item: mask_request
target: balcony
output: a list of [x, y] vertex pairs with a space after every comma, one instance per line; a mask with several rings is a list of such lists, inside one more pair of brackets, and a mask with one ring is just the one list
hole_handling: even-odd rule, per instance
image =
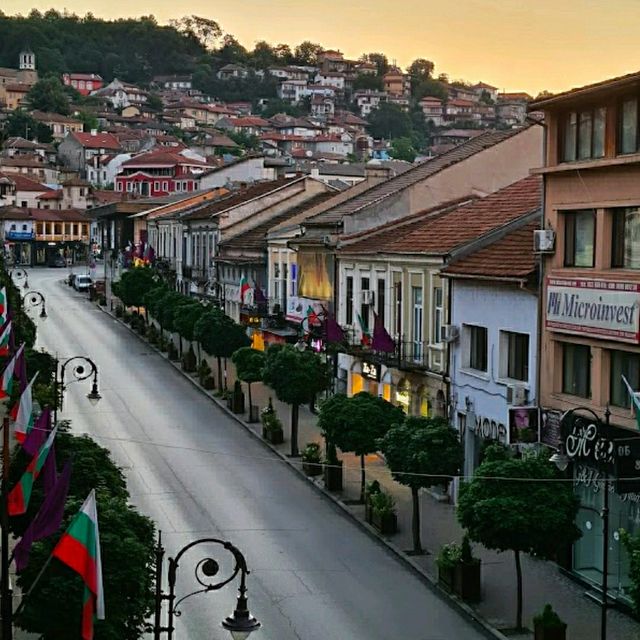
[[432, 349], [427, 342], [401, 341], [396, 341], [396, 348], [394, 352], [382, 352], [374, 350], [370, 346], [362, 344], [351, 332], [347, 337], [348, 346], [346, 350], [349, 354], [374, 361], [400, 370], [411, 371], [433, 370], [435, 362], [430, 362]]

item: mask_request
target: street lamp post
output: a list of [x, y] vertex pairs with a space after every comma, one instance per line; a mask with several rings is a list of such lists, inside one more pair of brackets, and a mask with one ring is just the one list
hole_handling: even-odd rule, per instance
[[65, 386], [65, 370], [73, 361], [72, 373], [76, 381], [83, 381], [93, 376], [91, 392], [86, 396], [93, 406], [102, 398], [98, 390], [98, 370], [96, 365], [90, 358], [83, 356], [75, 356], [68, 359], [60, 365], [56, 359], [56, 368], [54, 386], [54, 395], [55, 399], [54, 414], [54, 424], [57, 424], [57, 420], [58, 408], [62, 408]]
[[[603, 540], [602, 545], [602, 560], [603, 564], [601, 586], [602, 595], [601, 610], [600, 640], [607, 640], [608, 581], [609, 530], [609, 500], [610, 484], [609, 471], [606, 466], [606, 458], [600, 468], [603, 478], [603, 502], [601, 511]], [[569, 459], [564, 449], [564, 445], [561, 445], [560, 450], [552, 455], [549, 460], [554, 463], [560, 471], [565, 471], [569, 463]], [[577, 410], [589, 413], [594, 419], [593, 424], [597, 430], [601, 422], [599, 416], [588, 407], [579, 407], [565, 413], [560, 420], [562, 425], [568, 416], [573, 415]], [[604, 414], [605, 420], [604, 424], [608, 427], [610, 423], [610, 411], [607, 406]]]
[[29, 289], [28, 279], [28, 275], [27, 271], [23, 267], [19, 267], [10, 271], [9, 275], [12, 280], [23, 280], [23, 289]]
[[46, 304], [44, 295], [38, 291], [31, 291], [23, 297], [23, 301], [27, 304], [28, 307], [32, 307], [41, 306], [39, 317], [44, 320], [48, 317], [46, 311]]
[[[180, 605], [192, 596], [222, 589], [240, 575], [240, 581], [236, 606], [232, 614], [222, 621], [221, 626], [230, 632], [233, 640], [246, 640], [250, 634], [260, 628], [261, 623], [252, 616], [248, 608], [246, 578], [249, 574], [245, 557], [237, 547], [230, 542], [214, 538], [204, 538], [189, 543], [180, 550], [175, 557], [168, 560], [168, 594], [162, 590], [162, 567], [164, 554], [160, 535], [156, 549], [156, 588], [154, 626], [154, 640], [160, 640], [162, 634], [167, 634], [168, 640], [173, 639], [174, 625], [174, 618], [181, 615]], [[201, 559], [196, 565], [194, 571], [195, 577], [200, 587], [176, 600], [175, 588], [180, 560], [187, 551], [200, 544], [211, 544], [221, 546], [234, 557], [234, 569], [228, 577], [214, 581], [220, 570], [220, 565], [215, 559], [208, 557]], [[168, 626], [162, 626], [162, 603], [168, 600]]]

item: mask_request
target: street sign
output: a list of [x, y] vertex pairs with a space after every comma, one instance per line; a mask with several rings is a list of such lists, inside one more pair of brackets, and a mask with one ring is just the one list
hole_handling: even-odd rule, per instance
[[640, 433], [635, 439], [632, 435], [630, 439], [618, 439], [616, 442], [616, 492], [621, 494], [634, 492], [635, 493], [640, 492]]

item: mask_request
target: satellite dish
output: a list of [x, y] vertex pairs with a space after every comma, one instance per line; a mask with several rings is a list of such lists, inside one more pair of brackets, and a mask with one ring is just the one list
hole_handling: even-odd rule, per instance
[[313, 156], [313, 152], [311, 150], [307, 150], [305, 153], [306, 157], [311, 157]]

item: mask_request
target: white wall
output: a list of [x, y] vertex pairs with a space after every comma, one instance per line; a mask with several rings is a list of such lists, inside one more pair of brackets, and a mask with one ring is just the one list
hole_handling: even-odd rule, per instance
[[[509, 409], [507, 402], [507, 385], [521, 382], [505, 379], [506, 348], [501, 338], [501, 330], [529, 334], [529, 349], [528, 380], [524, 383], [528, 389], [528, 405], [535, 405], [537, 401], [536, 379], [537, 361], [537, 296], [520, 289], [515, 285], [486, 284], [478, 281], [464, 281], [455, 279], [451, 283], [452, 289], [452, 310], [451, 323], [459, 328], [460, 336], [451, 346], [451, 384], [452, 422], [459, 427], [458, 412], [466, 413], [469, 407], [476, 418], [481, 417], [505, 426], [507, 433], [505, 444], [508, 443]], [[470, 371], [467, 367], [469, 346], [465, 326], [470, 324], [488, 327], [488, 361], [486, 374]], [[467, 407], [466, 398], [471, 402]]]

